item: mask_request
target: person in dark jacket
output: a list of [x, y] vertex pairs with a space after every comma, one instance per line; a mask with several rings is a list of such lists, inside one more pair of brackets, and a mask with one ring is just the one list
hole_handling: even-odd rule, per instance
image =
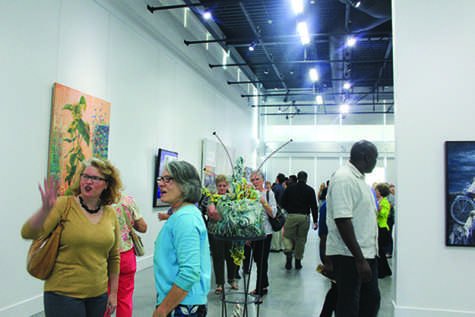
[[285, 268], [289, 270], [292, 268], [292, 259], [295, 255], [295, 268], [299, 270], [302, 266], [301, 261], [303, 258], [305, 246], [307, 240], [307, 236], [310, 225], [310, 212], [312, 213], [314, 228], [318, 228], [318, 210], [315, 191], [313, 188], [306, 184], [308, 175], [305, 171], [300, 171], [297, 175], [298, 182], [287, 187], [282, 196], [281, 202], [282, 206], [287, 212], [287, 219], [284, 228], [284, 252], [286, 256], [286, 263]]

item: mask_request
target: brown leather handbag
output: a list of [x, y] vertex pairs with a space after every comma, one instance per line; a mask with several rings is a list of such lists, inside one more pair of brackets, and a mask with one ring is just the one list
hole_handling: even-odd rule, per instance
[[43, 236], [38, 239], [33, 241], [28, 252], [27, 259], [27, 270], [29, 274], [38, 279], [45, 280], [49, 277], [53, 269], [57, 255], [62, 231], [70, 209], [72, 196], [67, 198], [67, 206], [61, 218], [55, 227], [50, 233]]

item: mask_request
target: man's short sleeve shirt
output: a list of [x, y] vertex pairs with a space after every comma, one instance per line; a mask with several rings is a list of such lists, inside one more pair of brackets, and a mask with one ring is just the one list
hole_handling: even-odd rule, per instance
[[352, 256], [342, 239], [336, 226], [335, 219], [342, 218], [351, 218], [357, 240], [365, 258], [375, 258], [377, 251], [377, 236], [378, 232], [377, 219], [377, 211], [373, 195], [370, 186], [366, 184], [364, 175], [354, 166], [350, 162], [335, 173], [330, 181], [330, 185], [327, 198], [327, 222], [328, 228], [327, 255], [341, 255]]

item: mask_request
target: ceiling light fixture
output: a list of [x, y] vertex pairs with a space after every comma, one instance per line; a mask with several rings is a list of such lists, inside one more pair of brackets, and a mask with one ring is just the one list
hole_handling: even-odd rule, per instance
[[322, 105], [323, 103], [323, 99], [321, 95], [317, 95], [316, 98], [316, 102], [318, 105]]
[[206, 20], [210, 20], [212, 17], [212, 15], [210, 11], [205, 11], [202, 15], [202, 17]]
[[343, 86], [344, 89], [349, 90], [351, 88], [351, 84], [349, 82], [345, 82]]
[[345, 114], [347, 114], [349, 111], [349, 105], [347, 104], [342, 104], [340, 107], [340, 113]]
[[350, 36], [347, 39], [347, 46], [349, 47], [353, 47], [356, 43], [356, 39], [354, 37]]
[[304, 7], [303, 0], [291, 0], [292, 7], [295, 14], [297, 15], [303, 13], [304, 9]]
[[297, 31], [300, 36], [302, 44], [305, 45], [310, 43], [310, 38], [307, 25], [306, 22], [299, 22], [297, 25]]
[[254, 41], [249, 45], [248, 50], [252, 52], [253, 51], [254, 51], [257, 44], [256, 41]]
[[311, 68], [309, 72], [310, 78], [313, 81], [311, 82], [315, 82], [319, 80], [319, 75], [316, 68]]
[[355, 8], [357, 8], [361, 5], [361, 1], [357, 1], [355, 5]]

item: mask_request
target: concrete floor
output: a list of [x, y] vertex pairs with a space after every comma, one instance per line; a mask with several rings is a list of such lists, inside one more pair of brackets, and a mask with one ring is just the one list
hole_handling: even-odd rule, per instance
[[[269, 258], [270, 274], [270, 283], [269, 292], [264, 298], [264, 302], [260, 307], [259, 316], [264, 317], [288, 316], [297, 317], [318, 317], [326, 294], [331, 282], [315, 271], [317, 265], [320, 261], [318, 255], [318, 234], [311, 229], [307, 242], [305, 257], [302, 262], [304, 268], [298, 272], [294, 269], [288, 271], [284, 268], [285, 256], [281, 253], [271, 253]], [[151, 317], [155, 304], [155, 287], [152, 267], [136, 273], [136, 287], [134, 297], [134, 317]], [[379, 280], [382, 299], [381, 307], [378, 317], [394, 317], [392, 301], [393, 295], [393, 282], [391, 277]], [[219, 296], [214, 294], [215, 285], [213, 273], [213, 277], [210, 294], [208, 296], [208, 316], [213, 317], [221, 316], [222, 305]], [[237, 308], [235, 304], [227, 304], [227, 316], [234, 317], [233, 313]], [[248, 304], [249, 316], [257, 316], [256, 304]], [[250, 289], [255, 289], [255, 266], [251, 275]], [[226, 296], [235, 292], [226, 287]], [[243, 279], [239, 280], [241, 291], [243, 288]]]

